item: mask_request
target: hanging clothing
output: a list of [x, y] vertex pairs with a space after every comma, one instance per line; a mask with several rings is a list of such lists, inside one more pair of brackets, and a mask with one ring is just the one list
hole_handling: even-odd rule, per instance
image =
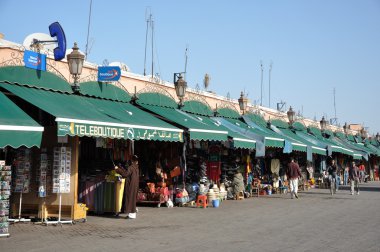
[[125, 184], [125, 212], [129, 214], [130, 213], [136, 213], [136, 204], [139, 185], [139, 170], [138, 163], [133, 161], [133, 165], [129, 166], [127, 170], [120, 167], [116, 170], [116, 172], [126, 179]]
[[280, 160], [278, 159], [272, 159], [271, 162], [271, 172], [277, 175], [278, 176], [279, 176], [280, 164]]

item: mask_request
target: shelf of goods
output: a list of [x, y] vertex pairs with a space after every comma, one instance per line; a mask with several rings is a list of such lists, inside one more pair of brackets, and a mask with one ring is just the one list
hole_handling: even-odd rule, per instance
[[0, 161], [0, 237], [9, 237], [9, 228], [8, 230], [9, 224], [8, 218], [9, 214], [9, 199], [11, 191], [10, 183], [11, 181], [11, 166], [5, 166], [5, 161]]

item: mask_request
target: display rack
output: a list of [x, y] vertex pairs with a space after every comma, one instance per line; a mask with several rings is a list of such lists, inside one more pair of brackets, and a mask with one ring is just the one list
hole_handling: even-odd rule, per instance
[[69, 224], [73, 224], [73, 220], [62, 220], [61, 207], [62, 209], [62, 193], [70, 193], [70, 187], [71, 165], [71, 148], [67, 147], [55, 147], [54, 150], [53, 174], [53, 193], [57, 193], [59, 198], [59, 204], [58, 221], [51, 221], [45, 220], [44, 224], [48, 225], [51, 224], [56, 225]]
[[11, 167], [9, 166], [5, 166], [5, 161], [0, 161], [0, 237], [8, 237], [10, 236], [9, 231], [9, 218], [8, 220], [9, 212], [9, 199], [11, 191], [10, 183], [11, 181]]
[[31, 153], [29, 149], [22, 148], [17, 151], [16, 155], [17, 159], [14, 163], [15, 173], [14, 180], [12, 185], [14, 193], [20, 193], [19, 203], [18, 218], [10, 219], [9, 218], [9, 222], [15, 223], [24, 222], [29, 222], [32, 220], [28, 219], [22, 218], [22, 209], [23, 193], [30, 193], [30, 185], [31, 163]]

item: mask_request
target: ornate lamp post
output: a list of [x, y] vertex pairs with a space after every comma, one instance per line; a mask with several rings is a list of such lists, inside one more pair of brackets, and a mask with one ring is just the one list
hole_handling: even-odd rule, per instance
[[289, 124], [292, 128], [292, 126], [295, 120], [295, 110], [294, 112], [291, 106], [290, 106], [289, 110], [287, 111], [288, 121], [289, 119]]
[[70, 74], [73, 75], [74, 81], [73, 91], [75, 92], [79, 92], [79, 88], [78, 81], [80, 74], [81, 76], [84, 61], [85, 57], [85, 55], [80, 53], [76, 41], [74, 44], [73, 51], [69, 54], [67, 55], [67, 59], [69, 67]]
[[344, 132], [347, 136], [348, 131], [348, 127], [347, 122], [346, 122], [343, 127]]
[[241, 92], [241, 95], [239, 99], [238, 100], [239, 105], [240, 109], [241, 110], [243, 115], [244, 115], [247, 107], [248, 99], [249, 98], [245, 97], [243, 92]]
[[366, 138], [367, 138], [367, 132], [363, 127], [360, 131], [360, 134], [363, 140]]
[[179, 107], [182, 107], [183, 105], [183, 100], [185, 96], [186, 93], [187, 83], [183, 78], [181, 74], [183, 73], [174, 73], [174, 83], [177, 97], [178, 97], [180, 101], [179, 103]]
[[325, 131], [327, 126], [327, 122], [324, 117], [325, 116], [323, 116], [320, 122], [320, 126], [322, 131]]

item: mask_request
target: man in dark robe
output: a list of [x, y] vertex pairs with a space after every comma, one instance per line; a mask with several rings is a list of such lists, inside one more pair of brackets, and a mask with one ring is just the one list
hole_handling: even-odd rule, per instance
[[139, 175], [138, 158], [135, 154], [132, 158], [132, 164], [127, 168], [129, 169], [124, 169], [121, 167], [115, 166], [115, 171], [119, 174], [124, 178], [126, 179], [125, 184], [125, 211], [128, 215], [128, 218], [133, 219], [137, 218], [136, 217], [136, 205], [137, 197], [139, 186]]

